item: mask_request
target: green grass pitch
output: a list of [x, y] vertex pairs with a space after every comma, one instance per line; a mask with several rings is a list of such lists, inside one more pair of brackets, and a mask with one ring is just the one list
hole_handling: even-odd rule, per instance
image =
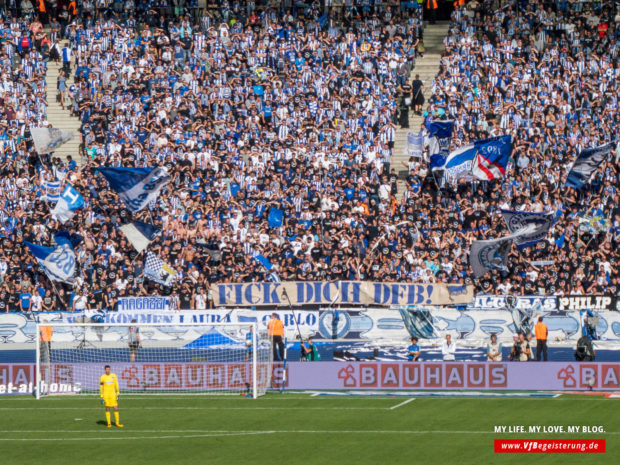
[[[555, 398], [503, 398], [313, 397], [307, 394], [268, 394], [256, 400], [241, 397], [189, 396], [121, 396], [119, 405], [123, 429], [106, 428], [103, 409], [97, 396], [50, 397], [38, 401], [30, 397], [0, 397], [0, 463], [9, 465], [58, 464], [155, 465], [194, 464], [253, 465], [270, 464], [321, 465], [344, 464], [428, 465], [547, 464], [616, 464], [620, 462], [620, 400], [589, 396], [562, 396]], [[499, 438], [562, 439], [578, 438], [607, 439], [606, 454], [494, 454], [492, 441]], [[593, 434], [502, 434], [493, 432], [495, 425], [589, 425], [602, 425], [606, 432]]]

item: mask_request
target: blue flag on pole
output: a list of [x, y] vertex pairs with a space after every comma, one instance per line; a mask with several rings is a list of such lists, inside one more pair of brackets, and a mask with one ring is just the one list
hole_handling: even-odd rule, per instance
[[135, 213], [146, 207], [149, 202], [156, 199], [164, 186], [170, 182], [171, 178], [163, 167], [149, 168], [139, 168], [103, 167], [98, 169], [106, 179], [111, 187], [125, 203], [130, 210]]
[[75, 269], [75, 254], [70, 244], [65, 243], [54, 248], [37, 245], [26, 241], [24, 241], [47, 276], [51, 280], [73, 284]]
[[146, 249], [151, 241], [159, 234], [160, 230], [156, 226], [139, 221], [135, 221], [124, 225], [119, 228], [125, 235], [129, 241], [139, 253]]
[[432, 170], [442, 169], [449, 154], [450, 144], [454, 125], [454, 121], [434, 121], [427, 124], [426, 126], [430, 133], [429, 150], [430, 162], [430, 166]]
[[261, 254], [259, 254], [254, 257], [266, 270], [270, 270], [274, 266], [273, 265], [269, 260], [269, 259]]
[[270, 210], [268, 218], [268, 223], [269, 227], [276, 228], [278, 228], [282, 226], [283, 220], [283, 211], [280, 209], [273, 207]]
[[502, 178], [505, 174], [505, 170], [512, 152], [512, 137], [508, 135], [476, 141], [475, 144], [477, 151], [472, 168], [472, 173], [475, 178], [482, 180], [492, 180]]
[[573, 164], [565, 182], [566, 186], [579, 190], [588, 182], [591, 176], [600, 166], [602, 162], [606, 159], [613, 149], [613, 142], [594, 148], [582, 150]]
[[76, 211], [84, 205], [84, 199], [80, 193], [71, 185], [67, 183], [56, 204], [53, 210], [51, 211], [52, 217], [64, 224], [65, 222], [70, 220], [74, 215]]

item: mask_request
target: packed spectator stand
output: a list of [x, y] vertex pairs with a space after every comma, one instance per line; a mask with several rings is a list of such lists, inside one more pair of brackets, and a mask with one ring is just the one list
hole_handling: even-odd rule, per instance
[[[397, 193], [397, 169], [391, 162], [403, 91], [422, 35], [421, 10], [408, 2], [349, 2], [325, 15], [317, 1], [283, 10], [262, 2], [222, 2], [201, 12], [191, 1], [184, 7], [161, 8], [157, 2], [109, 2], [109, 9], [85, 0], [39, 23], [36, 12], [5, 10], [0, 36], [5, 38], [2, 50], [2, 230], [0, 311], [20, 311], [24, 298], [40, 310], [98, 308], [114, 309], [120, 296], [173, 294], [180, 308], [210, 308], [209, 285], [220, 282], [266, 281], [272, 279], [303, 281], [353, 280], [473, 283], [467, 248], [476, 239], [498, 237], [505, 230], [498, 209], [556, 210], [559, 221], [546, 240], [525, 251], [511, 250], [509, 272], [493, 273], [475, 282], [478, 292], [508, 294], [618, 294], [620, 220], [617, 158], [604, 165], [586, 190], [576, 192], [563, 187], [566, 174], [578, 151], [618, 137], [618, 10], [614, 2], [597, 2], [598, 10], [581, 2], [517, 2], [500, 9], [491, 2], [472, 2], [454, 11], [445, 55], [424, 115], [426, 120], [455, 119], [454, 148], [491, 135], [512, 134], [514, 142], [513, 160], [502, 182], [462, 182], [455, 186], [437, 180], [424, 162], [412, 161], [404, 194]], [[27, 128], [45, 124], [45, 62], [60, 57], [60, 42], [67, 39], [75, 57], [70, 71], [76, 82], [68, 87], [72, 114], [81, 121], [82, 161], [36, 155]], [[57, 179], [67, 179], [87, 200], [68, 228], [85, 239], [76, 250], [79, 266], [75, 286], [51, 285], [21, 241], [49, 244], [54, 231], [65, 228], [50, 217], [46, 186]], [[95, 169], [101, 166], [149, 167], [163, 165], [174, 178], [155, 204], [134, 217]], [[143, 260], [117, 228], [133, 217], [159, 225], [163, 234], [150, 246], [182, 276], [174, 287], [164, 287], [143, 277]], [[579, 213], [609, 220], [598, 231], [579, 228]], [[270, 227], [268, 219], [272, 207], [284, 211], [282, 227]], [[275, 265], [271, 271], [253, 257], [259, 254]]]

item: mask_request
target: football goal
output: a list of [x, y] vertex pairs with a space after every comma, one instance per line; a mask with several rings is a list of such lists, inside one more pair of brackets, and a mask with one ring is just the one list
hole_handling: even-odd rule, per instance
[[256, 323], [160, 324], [51, 323], [37, 324], [36, 365], [36, 398], [49, 395], [98, 394], [100, 377], [104, 372], [105, 365], [110, 365], [112, 372], [116, 373], [122, 393], [181, 394], [239, 394], [257, 397], [264, 394], [271, 384], [272, 368], [272, 350], [267, 334], [257, 331]]

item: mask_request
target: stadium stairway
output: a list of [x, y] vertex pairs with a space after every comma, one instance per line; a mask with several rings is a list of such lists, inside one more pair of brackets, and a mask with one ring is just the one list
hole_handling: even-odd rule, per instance
[[[431, 95], [431, 84], [435, 76], [439, 72], [441, 55], [445, 49], [443, 41], [448, 33], [449, 27], [449, 22], [445, 21], [433, 25], [427, 24], [424, 28], [424, 38], [425, 52], [423, 58], [417, 57], [415, 66], [409, 77], [410, 82], [418, 73], [424, 84], [423, 92], [425, 100], [424, 109], [426, 108], [429, 99]], [[408, 174], [406, 165], [409, 157], [404, 154], [408, 131], [418, 132], [423, 122], [423, 117], [416, 115], [411, 110], [409, 113], [409, 129], [398, 128], [396, 134], [396, 139], [392, 157], [392, 166], [398, 174], [398, 199], [402, 195], [406, 188], [406, 184], [405, 180]]]
[[[66, 160], [69, 154], [78, 165], [82, 163], [79, 149], [80, 145], [80, 122], [78, 118], [70, 116], [69, 107], [71, 101], [67, 94], [65, 100], [65, 109], [63, 109], [57, 99], [59, 92], [57, 88], [57, 79], [62, 67], [62, 62], [48, 61], [47, 66], [46, 80], [47, 86], [47, 100], [48, 104], [47, 113], [47, 119], [54, 129], [72, 130], [75, 134], [73, 139], [66, 143], [55, 152], [54, 156], [60, 157], [61, 159]], [[74, 83], [73, 74], [66, 81], [67, 89]], [[66, 41], [61, 41], [61, 47], [64, 46]]]

